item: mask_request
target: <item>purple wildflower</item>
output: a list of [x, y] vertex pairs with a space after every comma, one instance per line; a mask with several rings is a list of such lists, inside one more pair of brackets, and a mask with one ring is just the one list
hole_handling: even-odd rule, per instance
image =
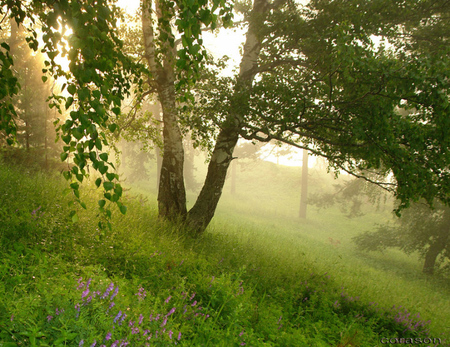
[[114, 321], [112, 322], [116, 323], [118, 319], [122, 316], [122, 312], [120, 310], [114, 319]]
[[167, 317], [165, 317], [161, 325], [161, 327], [164, 327], [167, 323]]
[[119, 340], [117, 340], [110, 346], [113, 347], [117, 347], [117, 346], [119, 342]]
[[114, 301], [113, 303], [112, 301], [110, 305], [109, 304], [109, 309], [113, 308], [115, 305]]
[[175, 312], [176, 308], [174, 306], [167, 314], [166, 316], [170, 316], [171, 315]]
[[105, 299], [110, 293], [114, 288], [114, 284], [111, 282], [109, 286], [106, 290], [104, 294], [102, 295], [102, 299]]
[[94, 341], [91, 345], [90, 347], [95, 347], [97, 342], [95, 339]]
[[11, 315], [11, 319], [10, 317], [11, 323], [14, 319], [14, 315]]
[[110, 299], [112, 301], [117, 294], [118, 294], [119, 289], [118, 285], [115, 290]]
[[86, 290], [82, 292], [82, 298], [84, 298], [89, 294], [89, 290], [87, 287]]
[[84, 340], [81, 340], [79, 343], [79, 347], [83, 346], [84, 344]]
[[196, 296], [195, 291], [190, 298], [189, 300], [192, 301], [192, 300], [195, 296], [195, 294]]
[[139, 328], [137, 327], [135, 327], [131, 329], [132, 334], [138, 334], [139, 332]]
[[127, 316], [125, 313], [124, 313], [121, 319], [120, 320], [119, 325], [121, 325], [123, 321], [124, 321]]
[[241, 337], [244, 333], [244, 331], [245, 330], [241, 331], [239, 335]]
[[191, 306], [194, 307], [197, 303], [197, 301], [194, 301]]
[[172, 339], [172, 337], [173, 333], [170, 329], [168, 333], [170, 339]]
[[181, 338], [181, 334], [182, 336], [181, 332], [181, 330], [178, 335], [178, 338], [176, 339], [180, 340]]
[[170, 294], [165, 301], [166, 305], [170, 300], [171, 298]]
[[151, 331], [147, 329], [145, 331], [144, 329], [143, 336], [145, 336]]
[[141, 287], [138, 289], [138, 293], [134, 294], [138, 296], [139, 300], [143, 300], [146, 296], [146, 292], [143, 287]]
[[134, 322], [130, 320], [128, 326], [131, 327], [134, 325]]
[[108, 332], [105, 338], [107, 341], [111, 339], [111, 334], [112, 336], [111, 332]]
[[82, 277], [80, 277], [77, 282], [78, 283], [77, 290], [79, 290], [83, 288], [84, 287], [84, 283], [82, 281]]
[[53, 316], [49, 315], [47, 317], [48, 322], [50, 322], [52, 320]]

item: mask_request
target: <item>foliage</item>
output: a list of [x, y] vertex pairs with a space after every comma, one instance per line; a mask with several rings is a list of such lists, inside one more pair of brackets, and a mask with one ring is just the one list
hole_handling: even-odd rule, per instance
[[[446, 23], [448, 8], [443, 1], [406, 2], [356, 1], [311, 1], [306, 7], [289, 1], [278, 4], [269, 12], [267, 20], [258, 27], [260, 53], [254, 67], [248, 74], [256, 76], [252, 86], [239, 92], [239, 78], [213, 76], [199, 85], [198, 98], [199, 102], [187, 121], [195, 126], [198, 135], [207, 141], [218, 132], [214, 130], [229, 127], [228, 115], [234, 112], [239, 123], [239, 135], [245, 139], [264, 141], [277, 140], [301, 148], [307, 148], [314, 154], [327, 158], [332, 168], [372, 181], [367, 172], [380, 171], [386, 179], [373, 182], [396, 194], [400, 201], [399, 210], [408, 206], [409, 202], [423, 197], [430, 205], [435, 197], [448, 203], [449, 180], [448, 171], [448, 133], [444, 130], [448, 121], [449, 66]], [[432, 51], [423, 48], [429, 44], [429, 40], [435, 43]], [[415, 110], [406, 116], [403, 110]], [[206, 125], [199, 130], [198, 123]], [[394, 182], [388, 177], [392, 173]]]

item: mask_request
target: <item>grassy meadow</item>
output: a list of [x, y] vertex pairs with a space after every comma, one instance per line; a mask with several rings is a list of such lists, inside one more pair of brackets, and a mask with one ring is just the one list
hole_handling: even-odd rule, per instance
[[[60, 176], [0, 164], [0, 346], [337, 346], [384, 346], [399, 343], [403, 337], [406, 346], [441, 339], [442, 346], [450, 344], [450, 280], [442, 276], [429, 277], [421, 274], [421, 260], [416, 256], [407, 256], [394, 250], [381, 253], [360, 253], [350, 239], [357, 234], [392, 218], [388, 206], [383, 212], [367, 206], [365, 216], [349, 219], [336, 207], [324, 210], [309, 206], [307, 220], [297, 218], [300, 196], [301, 169], [266, 163], [249, 163], [237, 169], [236, 192], [232, 194], [229, 180], [212, 224], [202, 238], [191, 239], [182, 234], [182, 226], [158, 220], [154, 178], [129, 184], [124, 199], [129, 211], [125, 216], [114, 210], [112, 231], [98, 230], [96, 204], [100, 194], [90, 182], [82, 187], [82, 197], [89, 208], [72, 207], [70, 194], [60, 194], [68, 185]], [[332, 188], [332, 177], [310, 169], [310, 193]], [[79, 209], [80, 222], [73, 224], [68, 214], [72, 208]], [[190, 191], [188, 198], [190, 204], [194, 203], [195, 193]], [[204, 172], [200, 167], [196, 173], [199, 181]]]

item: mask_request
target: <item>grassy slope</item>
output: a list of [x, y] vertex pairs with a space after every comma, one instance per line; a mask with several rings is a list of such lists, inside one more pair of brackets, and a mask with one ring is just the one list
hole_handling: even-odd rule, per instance
[[[114, 231], [105, 235], [95, 229], [95, 192], [88, 187], [84, 191], [92, 211], [81, 214], [81, 223], [73, 226], [67, 219], [67, 201], [58, 194], [64, 185], [41, 175], [28, 176], [15, 170], [0, 168], [1, 198], [2, 251], [0, 270], [0, 341], [24, 341], [27, 346], [34, 338], [37, 345], [59, 341], [76, 346], [82, 338], [89, 344], [95, 339], [100, 341], [111, 328], [112, 320], [120, 308], [129, 314], [136, 327], [141, 313], [146, 320], [140, 328], [160, 332], [159, 341], [153, 335], [152, 345], [169, 345], [175, 341], [175, 335], [182, 332], [179, 344], [189, 346], [232, 346], [244, 343], [255, 346], [336, 346], [350, 341], [359, 346], [375, 346], [381, 337], [407, 336], [401, 324], [396, 324], [392, 316], [404, 310], [377, 311], [367, 302], [375, 301], [381, 306], [403, 305], [413, 312], [421, 312], [423, 319], [432, 319], [431, 336], [441, 337], [450, 324], [444, 308], [449, 306], [449, 289], [436, 280], [429, 280], [421, 276], [415, 261], [393, 251], [382, 257], [375, 255], [363, 256], [355, 250], [349, 239], [362, 228], [381, 217], [368, 215], [364, 221], [346, 220], [336, 211], [320, 212], [310, 209], [310, 219], [301, 222], [294, 218], [298, 199], [292, 192], [298, 183], [295, 171], [286, 169], [284, 173], [272, 165], [257, 171], [263, 177], [269, 177], [272, 169], [284, 184], [277, 186], [272, 179], [264, 191], [250, 175], [239, 180], [239, 196], [228, 196], [227, 188], [210, 232], [201, 240], [186, 240], [177, 233], [178, 227], [157, 221], [154, 204], [144, 204], [141, 198], [129, 195], [127, 203], [130, 208], [126, 218], [115, 214]], [[88, 304], [81, 293], [86, 291], [86, 278], [92, 278], [91, 291], [94, 286], [104, 293], [110, 281], [120, 286], [120, 293], [114, 301], [116, 305], [110, 310], [104, 301], [95, 298]], [[167, 331], [162, 335], [160, 321], [149, 320], [149, 315], [166, 314], [171, 306], [177, 309], [165, 326], [174, 332], [174, 338], [170, 339]], [[116, 322], [116, 336], [133, 341], [139, 336]], [[329, 236], [342, 241], [339, 247], [332, 246], [328, 241]], [[140, 286], [148, 293], [144, 300], [137, 300]], [[83, 277], [84, 286], [75, 290], [77, 277]], [[392, 263], [401, 264], [395, 271], [386, 267]], [[77, 303], [82, 304], [80, 314], [75, 307]], [[56, 308], [66, 311], [58, 316]], [[164, 302], [171, 295], [170, 304]], [[104, 341], [108, 346], [114, 340]]]

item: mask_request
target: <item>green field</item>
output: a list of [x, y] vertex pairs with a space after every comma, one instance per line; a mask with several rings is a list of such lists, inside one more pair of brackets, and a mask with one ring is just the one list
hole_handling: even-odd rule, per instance
[[[354, 236], [392, 218], [389, 205], [382, 212], [368, 206], [363, 217], [349, 219], [336, 207], [320, 210], [310, 205], [306, 221], [297, 217], [300, 194], [301, 168], [281, 167], [271, 163], [250, 163], [237, 171], [235, 194], [231, 194], [228, 181], [213, 223], [202, 238], [192, 240], [184, 236], [180, 225], [169, 224], [157, 218], [154, 178], [129, 184], [125, 199], [128, 210], [126, 217], [114, 210], [112, 231], [98, 230], [95, 205], [99, 194], [88, 182], [81, 192], [88, 206], [86, 211], [79, 209], [80, 222], [73, 224], [70, 219], [70, 196], [60, 194], [68, 184], [59, 177], [0, 165], [0, 346], [87, 346], [96, 345], [165, 346], [177, 344], [184, 346], [386, 346], [382, 338], [403, 338], [415, 341], [439, 338], [445, 346], [450, 337], [450, 288], [448, 278], [421, 274], [421, 262], [417, 255], [407, 256], [393, 249], [382, 253], [360, 253], [350, 239]], [[310, 193], [333, 189], [331, 176], [310, 169]], [[189, 193], [189, 204], [194, 203], [195, 193]], [[199, 167], [197, 174], [200, 181], [203, 170]]]

